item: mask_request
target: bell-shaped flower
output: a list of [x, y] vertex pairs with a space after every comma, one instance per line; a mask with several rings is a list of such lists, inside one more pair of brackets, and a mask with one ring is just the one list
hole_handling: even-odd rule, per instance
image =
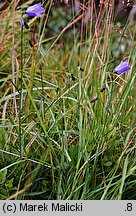
[[24, 20], [22, 16], [20, 16], [20, 24], [22, 28], [25, 24]]
[[121, 61], [119, 65], [114, 69], [114, 72], [118, 74], [119, 75], [120, 75], [130, 70], [131, 69], [128, 65], [128, 63], [125, 59], [125, 61]]
[[41, 3], [42, 2], [38, 3], [32, 6], [28, 7], [25, 13], [30, 16], [36, 16], [41, 17], [42, 15], [45, 11], [43, 7], [42, 8]]

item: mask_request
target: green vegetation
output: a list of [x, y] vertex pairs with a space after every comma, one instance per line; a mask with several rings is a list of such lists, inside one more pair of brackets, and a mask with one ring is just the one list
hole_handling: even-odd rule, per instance
[[[14, 0], [0, 14], [0, 83], [0, 182], [0, 199], [76, 199], [105, 200], [136, 199], [136, 153], [135, 134], [136, 130], [135, 123], [136, 112], [135, 93], [136, 44], [135, 23], [127, 23], [123, 26], [113, 22], [114, 4], [110, 4], [105, 7], [101, 6], [97, 15], [92, 8], [89, 21], [84, 24], [86, 9], [81, 7], [80, 13], [74, 12], [73, 4], [66, 9], [67, 5], [55, 7], [51, 0], [44, 3], [45, 13], [41, 18], [23, 15], [25, 22], [29, 25], [29, 29], [20, 26], [21, 10], [14, 10]], [[123, 59], [127, 59], [131, 70], [119, 76], [112, 71]], [[20, 5], [25, 9], [34, 3], [32, 0]]]

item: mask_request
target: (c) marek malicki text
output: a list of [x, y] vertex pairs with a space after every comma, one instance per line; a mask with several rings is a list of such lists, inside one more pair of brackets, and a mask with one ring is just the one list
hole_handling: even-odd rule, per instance
[[41, 211], [46, 212], [44, 211], [49, 212], [47, 211], [56, 212], [74, 212], [72, 211], [77, 212], [81, 212], [83, 211], [83, 207], [81, 202], [79, 205], [76, 201], [76, 203], [71, 203], [67, 202], [62, 204], [61, 202], [51, 202], [53, 203], [48, 203], [48, 205], [47, 205], [44, 203], [37, 205], [39, 204], [32, 204], [24, 203], [20, 203], [20, 209], [19, 207], [20, 212], [37, 212]]

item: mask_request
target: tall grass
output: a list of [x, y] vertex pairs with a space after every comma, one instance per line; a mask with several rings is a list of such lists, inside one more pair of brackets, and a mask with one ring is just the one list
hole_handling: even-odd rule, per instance
[[[0, 73], [0, 94], [0, 111], [1, 115], [0, 124], [0, 195], [1, 199], [83, 199], [108, 200], [135, 199], [136, 181], [136, 165], [135, 154], [136, 150], [135, 139], [135, 70], [136, 52], [135, 29], [135, 23], [131, 24], [127, 22], [125, 26], [114, 24], [114, 0], [104, 8], [102, 4], [96, 13], [95, 1], [91, 1], [87, 4], [81, 5], [80, 12], [75, 13], [73, 6], [69, 7], [70, 15], [59, 5], [57, 14], [53, 1], [43, 2], [46, 10], [46, 17], [28, 19], [28, 15], [24, 15], [24, 19], [29, 24], [29, 29], [21, 28], [19, 22], [21, 11], [16, 9], [13, 0], [0, 15], [1, 40]], [[112, 72], [122, 59], [127, 59], [132, 70], [120, 76]], [[86, 8], [91, 5], [91, 12], [90, 21], [84, 23]], [[22, 3], [22, 8], [27, 8], [33, 1]], [[58, 28], [61, 22], [61, 30]]]

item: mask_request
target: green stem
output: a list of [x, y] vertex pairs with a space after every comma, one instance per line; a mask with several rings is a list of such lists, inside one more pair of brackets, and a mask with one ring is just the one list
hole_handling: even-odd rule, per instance
[[[30, 79], [30, 93], [32, 96], [33, 92], [34, 79], [35, 73], [35, 36], [36, 28], [37, 18], [34, 24], [34, 27], [32, 35], [32, 48], [33, 46], [32, 53], [32, 62], [31, 66]], [[31, 104], [29, 99], [29, 110], [31, 108]]]
[[[33, 47], [32, 61], [31, 69], [30, 76], [30, 92], [32, 96], [33, 90], [34, 76], [35, 74], [35, 61], [34, 54], [35, 56], [34, 49]], [[29, 108], [30, 108], [30, 107], [29, 106]]]
[[82, 82], [81, 73], [79, 73], [79, 86], [78, 93], [79, 107], [78, 106], [79, 112], [79, 138], [78, 151], [78, 155], [77, 170], [78, 170], [80, 165], [80, 161], [82, 157], [82, 146], [83, 144], [82, 143], [83, 139], [82, 135], [83, 137], [82, 130], [83, 132], [82, 123], [83, 119], [82, 116], [82, 107], [81, 103], [82, 97]]
[[22, 109], [22, 96], [23, 80], [23, 25], [21, 28], [21, 63], [20, 78], [20, 89], [19, 96], [20, 94], [19, 109], [19, 139], [20, 153], [20, 157], [22, 157], [22, 127], [21, 123]]

